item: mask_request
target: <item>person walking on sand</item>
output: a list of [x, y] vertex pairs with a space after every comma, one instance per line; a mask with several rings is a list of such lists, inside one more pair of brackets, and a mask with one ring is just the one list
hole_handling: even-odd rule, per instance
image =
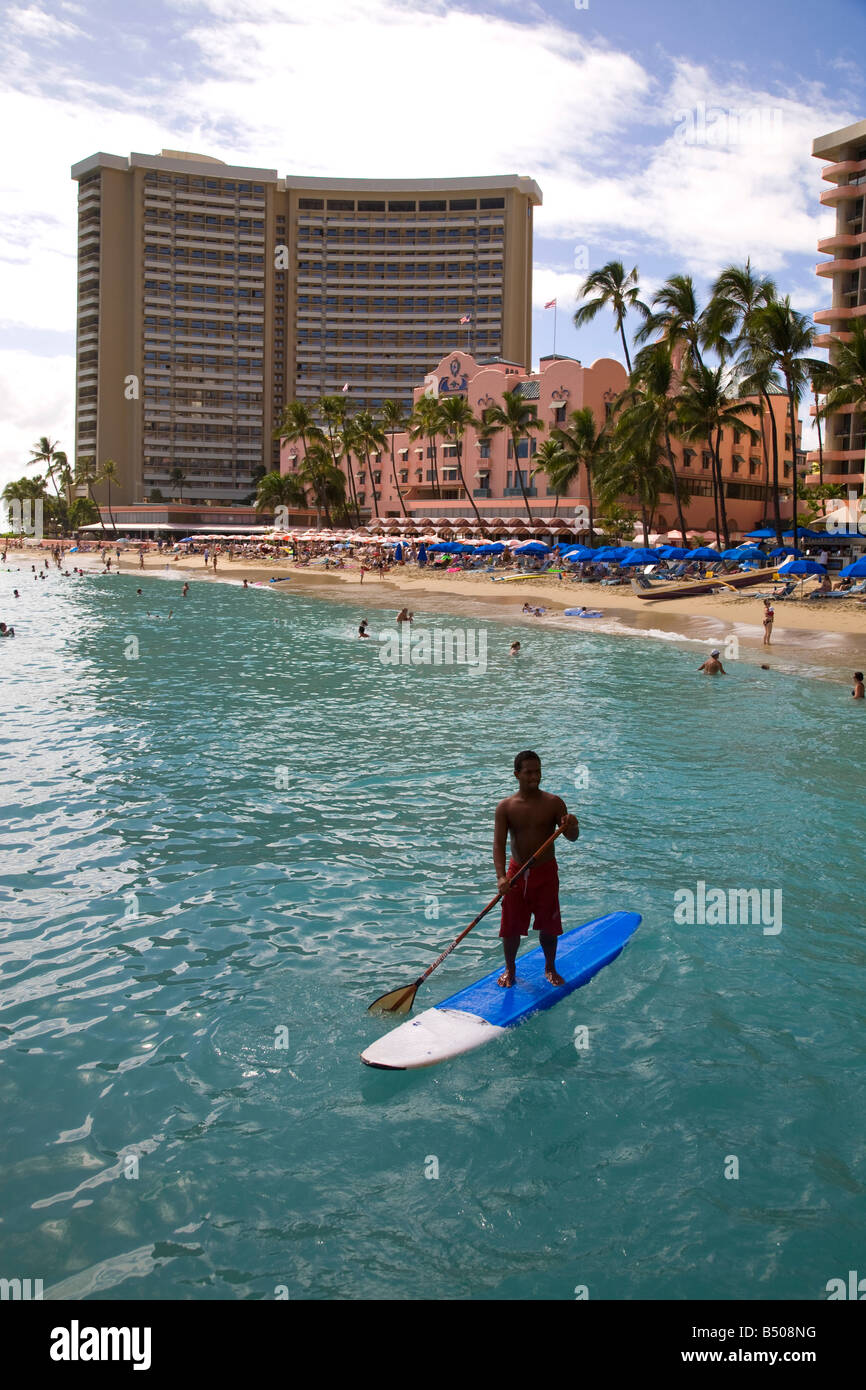
[[[541, 762], [536, 752], [525, 750], [514, 758], [514, 774], [518, 782], [518, 792], [500, 802], [495, 811], [493, 855], [498, 891], [503, 894], [500, 931], [506, 967], [497, 983], [504, 988], [513, 987], [516, 977], [516, 958], [521, 936], [527, 935], [531, 916], [544, 954], [546, 980], [555, 987], [565, 984], [555, 967], [558, 938], [562, 931], [559, 897], [558, 867], [552, 844], [512, 888], [511, 881], [520, 865], [534, 854], [559, 826], [567, 839], [573, 842], [579, 838], [579, 823], [560, 797], [540, 790]], [[506, 841], [510, 834], [511, 857], [506, 873]]]
[[144, 570], [144, 554], [143, 549], [139, 549], [139, 568]]
[[862, 699], [866, 698], [866, 687], [864, 687], [864, 677], [863, 672], [858, 671], [854, 673], [854, 680], [855, 684], [852, 693], [853, 698], [858, 699]]
[[703, 672], [709, 675], [727, 674], [720, 660], [720, 651], [717, 649], [712, 651], [710, 656], [698, 669], [699, 672]]
[[771, 634], [773, 627], [775, 613], [772, 607], [770, 599], [764, 599], [764, 607], [763, 626], [764, 630], [763, 645], [770, 645]]
[[217, 570], [218, 558], [216, 549], [213, 554], [212, 560], [213, 570], [215, 574]]

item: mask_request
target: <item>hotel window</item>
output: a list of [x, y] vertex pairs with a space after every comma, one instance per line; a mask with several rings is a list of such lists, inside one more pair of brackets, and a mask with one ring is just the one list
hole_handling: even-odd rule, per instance
[[426, 212], [440, 212], [446, 210], [446, 202], [443, 200], [423, 200], [419, 202], [419, 211]]
[[741, 442], [741, 431], [735, 428], [733, 435], [733, 441], [736, 445]]
[[565, 419], [566, 407], [565, 403], [555, 405], [554, 409], [553, 422], [558, 425], [564, 423]]
[[470, 199], [452, 199], [449, 206], [451, 211], [477, 210], [477, 199], [474, 198]]
[[740, 455], [734, 454], [732, 457], [732, 471], [735, 473], [739, 473], [743, 460]]
[[749, 462], [749, 470], [750, 476], [754, 476], [758, 473], [760, 465], [760, 461], [752, 456]]
[[409, 474], [408, 469], [400, 469], [399, 476], [401, 484], [407, 484], [409, 480]]
[[709, 451], [702, 451], [702, 468], [705, 470], [709, 470], [711, 463], [711, 455]]
[[480, 209], [505, 208], [505, 201], [504, 197], [490, 197], [488, 198], [481, 198], [480, 203]]
[[689, 470], [692, 466], [692, 459], [693, 461], [695, 451], [688, 449], [683, 449], [683, 467]]

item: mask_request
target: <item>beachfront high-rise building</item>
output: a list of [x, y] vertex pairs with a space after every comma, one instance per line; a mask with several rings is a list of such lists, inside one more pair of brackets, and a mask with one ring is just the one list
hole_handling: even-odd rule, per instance
[[389, 397], [410, 408], [415, 384], [457, 343], [482, 356], [501, 356], [527, 367], [530, 359], [533, 208], [542, 198], [533, 179], [514, 176], [425, 180], [354, 180], [279, 176], [276, 170], [232, 166], [208, 157], [165, 149], [160, 156], [94, 154], [71, 169], [79, 185], [76, 459], [115, 460], [120, 478], [111, 495], [122, 503], [142, 502], [155, 492], [195, 502], [237, 502], [253, 490], [255, 469], [279, 467], [279, 446], [272, 436], [286, 402], [346, 393], [353, 409], [376, 408]]
[[[836, 227], [833, 235], [819, 240], [818, 250], [834, 254], [832, 259], [816, 266], [817, 274], [832, 280], [832, 307], [814, 314], [816, 322], [827, 325], [829, 332], [815, 338], [816, 346], [829, 347], [832, 360], [834, 342], [849, 340], [851, 322], [866, 315], [866, 142], [866, 119], [855, 124], [816, 139], [813, 143], [813, 156], [829, 162], [822, 172], [822, 178], [835, 186], [821, 194], [821, 203], [836, 210]], [[827, 422], [824, 450], [824, 482], [862, 489], [864, 480], [864, 451], [866, 447], [866, 417], [851, 406], [833, 415]], [[810, 460], [817, 462], [816, 452], [809, 455]]]

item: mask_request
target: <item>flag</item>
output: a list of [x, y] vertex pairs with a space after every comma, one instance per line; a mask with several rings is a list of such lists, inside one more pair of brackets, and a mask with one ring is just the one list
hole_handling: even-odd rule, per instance
[[460, 325], [467, 324], [471, 322], [471, 314], [463, 315], [459, 320]]
[[342, 389], [342, 393], [347, 393], [349, 390], [349, 384], [348, 382], [343, 385]]
[[557, 299], [553, 297], [553, 299], [544, 304], [544, 309], [555, 308], [557, 304]]

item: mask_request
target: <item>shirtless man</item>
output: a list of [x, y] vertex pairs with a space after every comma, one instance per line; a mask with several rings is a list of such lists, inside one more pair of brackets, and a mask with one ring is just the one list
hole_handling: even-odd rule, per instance
[[862, 672], [858, 671], [854, 673], [854, 680], [855, 684], [852, 693], [853, 698], [858, 699], [862, 699], [866, 698], [866, 687], [864, 687], [864, 677]]
[[[555, 987], [565, 983], [555, 968], [557, 938], [562, 932], [558, 895], [558, 869], [553, 846], [549, 847], [523, 878], [509, 892], [505, 891], [516, 870], [561, 826], [567, 839], [576, 841], [579, 834], [578, 819], [568, 812], [562, 798], [540, 790], [541, 764], [537, 754], [528, 750], [518, 754], [513, 764], [520, 791], [498, 803], [495, 814], [493, 857], [498, 890], [504, 893], [500, 930], [506, 967], [498, 982], [504, 988], [513, 987], [516, 978], [515, 963], [521, 936], [528, 934], [530, 917], [534, 915], [534, 927], [538, 932], [546, 963], [545, 978]], [[506, 840], [510, 832], [512, 857], [506, 874]]]
[[699, 672], [703, 672], [710, 675], [727, 674], [720, 660], [720, 654], [719, 650], [713, 650], [710, 656], [698, 669]]

